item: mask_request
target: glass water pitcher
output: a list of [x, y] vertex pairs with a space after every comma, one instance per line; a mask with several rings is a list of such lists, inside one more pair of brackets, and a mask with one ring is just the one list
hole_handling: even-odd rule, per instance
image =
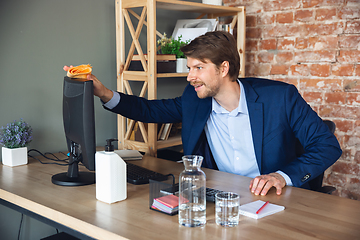
[[203, 160], [203, 156], [193, 155], [186, 155], [182, 157], [185, 169], [180, 175], [179, 180], [179, 224], [184, 226], [191, 227], [196, 227], [205, 225], [206, 221], [206, 177], [204, 172], [200, 168]]

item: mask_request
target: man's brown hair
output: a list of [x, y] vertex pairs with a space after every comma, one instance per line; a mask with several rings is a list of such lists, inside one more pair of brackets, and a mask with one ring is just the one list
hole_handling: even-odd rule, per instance
[[223, 31], [212, 31], [214, 32], [209, 32], [194, 39], [189, 44], [182, 47], [180, 49], [185, 55], [187, 57], [198, 59], [204, 63], [207, 59], [213, 63], [219, 68], [224, 61], [229, 61], [229, 75], [232, 81], [236, 80], [239, 74], [240, 66], [240, 57], [237, 49], [237, 45], [233, 35], [227, 32]]

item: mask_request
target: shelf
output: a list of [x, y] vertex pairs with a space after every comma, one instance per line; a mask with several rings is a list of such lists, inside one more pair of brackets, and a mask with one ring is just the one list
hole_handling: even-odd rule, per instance
[[[147, 81], [147, 73], [142, 71], [124, 71], [123, 73], [125, 78], [128, 80], [137, 81]], [[159, 78], [178, 77], [187, 77], [187, 73], [158, 73], [157, 76]]]
[[[225, 16], [233, 15], [239, 12], [245, 11], [243, 7], [238, 7], [240, 8], [222, 6], [205, 4], [201, 3], [192, 2], [176, 0], [154, 0], [156, 3], [156, 8], [167, 10], [191, 12], [209, 14], [221, 14]], [[123, 2], [123, 8], [130, 8], [141, 7], [147, 4], [147, 0], [138, 1], [133, 1]]]
[[181, 135], [178, 136], [170, 137], [166, 140], [159, 140], [157, 141], [157, 145], [158, 149], [166, 148], [168, 147], [181, 145], [182, 143]]
[[157, 77], [161, 78], [174, 77], [187, 77], [188, 73], [160, 73], [156, 75], [158, 76]]
[[[115, 0], [116, 16], [116, 33], [117, 67], [117, 90], [125, 93], [132, 94], [130, 81], [144, 82], [139, 97], [147, 97], [148, 100], [157, 99], [157, 78], [170, 78], [187, 77], [188, 73], [157, 73], [157, 60], [162, 57], [157, 55], [156, 41], [157, 37], [163, 37], [156, 29], [156, 15], [157, 9], [198, 13], [197, 19], [208, 18], [216, 18], [224, 16], [232, 16], [231, 28], [234, 29], [236, 24], [236, 40], [241, 62], [239, 77], [245, 77], [245, 28], [246, 24], [245, 15], [245, 7], [232, 7], [212, 5], [187, 1], [173, 0]], [[181, 136], [171, 137], [166, 140], [157, 140], [157, 124], [148, 124], [146, 129], [143, 123], [138, 123], [144, 142], [135, 141], [128, 138], [135, 125], [134, 121], [118, 115], [118, 129], [119, 149], [136, 149], [152, 156], [156, 156], [158, 149], [165, 148], [182, 144]], [[132, 43], [128, 51], [125, 51], [125, 25], [126, 23], [132, 39]], [[142, 68], [147, 71], [128, 71], [130, 63], [135, 60], [141, 62]], [[139, 40], [142, 32], [146, 32], [147, 48], [147, 52], [143, 52]], [[137, 15], [134, 11], [134, 8], [142, 9], [141, 14]], [[133, 25], [137, 20], [137, 26]], [[125, 52], [129, 52], [126, 57]], [[131, 15], [136, 18], [130, 18]], [[137, 55], [134, 55], [136, 49]], [[142, 30], [146, 27], [146, 31]]]
[[[157, 143], [157, 149], [161, 149], [170, 147], [175, 146], [181, 145], [182, 144], [182, 140], [180, 135], [178, 136], [170, 137], [166, 140], [158, 140]], [[124, 144], [127, 149], [135, 149], [139, 151], [146, 152], [148, 151], [148, 144], [143, 142], [140, 142], [132, 140], [125, 140]]]

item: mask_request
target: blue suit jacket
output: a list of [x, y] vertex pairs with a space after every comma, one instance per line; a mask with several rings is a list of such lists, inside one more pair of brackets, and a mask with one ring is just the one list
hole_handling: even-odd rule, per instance
[[[321, 174], [339, 158], [342, 152], [336, 138], [324, 123], [299, 94], [296, 87], [282, 82], [256, 78], [245, 78], [241, 80], [245, 91], [256, 158], [260, 173], [266, 174], [280, 170], [287, 174], [291, 179], [294, 186], [308, 188], [308, 182]], [[211, 98], [199, 99], [193, 87], [189, 85], [185, 88], [183, 95], [174, 99], [158, 100], [148, 100], [131, 95], [121, 93], [121, 101], [112, 111], [134, 120], [157, 123], [182, 122], [182, 138], [184, 154], [198, 154], [204, 156], [203, 167], [217, 169], [204, 133], [204, 127], [212, 109]], [[297, 138], [306, 152], [297, 158], [295, 148]], [[238, 131], [241, 132], [241, 125]]]

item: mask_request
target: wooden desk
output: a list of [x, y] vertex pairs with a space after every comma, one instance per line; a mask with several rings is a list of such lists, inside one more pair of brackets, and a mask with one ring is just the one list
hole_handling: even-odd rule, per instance
[[[95, 185], [76, 187], [64, 187], [51, 184], [51, 175], [66, 171], [66, 167], [54, 165], [44, 165], [30, 158], [28, 165], [11, 168], [0, 164], [0, 198], [17, 206], [97, 239], [172, 239], [307, 239], [360, 239], [360, 201], [352, 200], [296, 188], [286, 187], [282, 196], [277, 196], [273, 188], [266, 197], [253, 196], [248, 189], [250, 178], [204, 169], [207, 176], [207, 186], [223, 190], [238, 192], [241, 196], [241, 204], [260, 199], [286, 206], [285, 211], [257, 220], [252, 219], [241, 216], [239, 226], [234, 228], [226, 228], [215, 225], [214, 203], [207, 203], [207, 224], [201, 228], [189, 228], [178, 225], [178, 216], [169, 216], [149, 209], [149, 185], [134, 185], [128, 184], [128, 199], [111, 205], [95, 200]], [[165, 174], [172, 173], [177, 177], [183, 169], [182, 164], [150, 157], [145, 157], [140, 161], [133, 161], [138, 164]]]

